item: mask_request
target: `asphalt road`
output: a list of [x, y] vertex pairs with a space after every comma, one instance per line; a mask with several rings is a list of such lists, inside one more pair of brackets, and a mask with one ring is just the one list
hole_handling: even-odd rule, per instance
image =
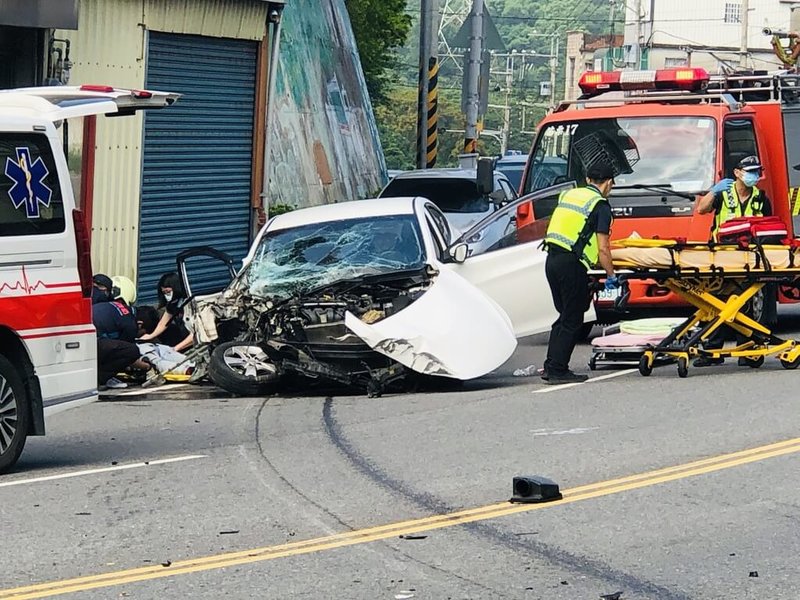
[[[544, 340], [534, 339], [521, 346], [513, 359], [495, 374], [461, 389], [369, 399], [362, 395], [255, 399], [212, 397], [204, 399], [170, 392], [98, 403], [53, 417], [46, 438], [32, 438], [15, 472], [0, 478], [0, 516], [2, 520], [0, 598], [36, 598], [59, 594], [77, 598], [149, 598], [581, 599], [622, 592], [621, 599], [795, 599], [800, 597], [798, 525], [800, 521], [800, 414], [797, 410], [799, 371], [784, 371], [773, 357], [758, 371], [731, 365], [692, 371], [687, 379], [678, 379], [674, 366], [657, 369], [650, 378], [623, 371], [596, 372], [591, 383], [558, 389], [542, 385], [537, 378], [512, 378], [513, 368], [543, 361]], [[561, 486], [563, 501], [536, 505], [509, 505], [512, 476], [547, 475]], [[588, 347], [577, 351], [574, 366], [587, 362]], [[800, 319], [784, 319], [784, 329], [800, 330]]]

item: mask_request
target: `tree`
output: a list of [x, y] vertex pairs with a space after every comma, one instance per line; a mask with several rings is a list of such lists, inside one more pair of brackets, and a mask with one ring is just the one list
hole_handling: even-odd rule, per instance
[[345, 0], [350, 17], [369, 94], [374, 103], [380, 103], [386, 99], [386, 91], [390, 80], [389, 70], [396, 65], [397, 58], [396, 50], [405, 44], [411, 27], [411, 17], [405, 13], [406, 0]]

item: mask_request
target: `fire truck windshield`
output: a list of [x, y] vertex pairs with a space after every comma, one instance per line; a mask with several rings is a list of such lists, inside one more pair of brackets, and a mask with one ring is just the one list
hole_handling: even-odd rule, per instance
[[[524, 193], [530, 192], [568, 181], [576, 181], [582, 185], [586, 179], [582, 162], [604, 152], [617, 157], [627, 157], [632, 173], [617, 176], [610, 200], [613, 208], [624, 209], [624, 214], [642, 216], [663, 216], [682, 214], [686, 205], [686, 192], [697, 193], [708, 189], [713, 184], [716, 160], [716, 123], [712, 118], [679, 116], [675, 117], [644, 117], [593, 119], [547, 124], [539, 133], [528, 168]], [[591, 137], [602, 140], [602, 144], [581, 142], [592, 142]], [[675, 209], [676, 204], [683, 208]]]

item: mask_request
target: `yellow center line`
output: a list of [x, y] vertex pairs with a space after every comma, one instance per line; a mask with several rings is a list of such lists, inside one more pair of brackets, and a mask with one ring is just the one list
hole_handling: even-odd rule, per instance
[[396, 536], [445, 528], [583, 501], [740, 466], [779, 456], [800, 452], [800, 437], [781, 442], [615, 479], [577, 487], [562, 491], [564, 497], [560, 500], [541, 504], [513, 504], [504, 502], [438, 515], [388, 524], [301, 541], [174, 562], [169, 566], [156, 565], [14, 588], [0, 591], [0, 599], [26, 599], [39, 598], [119, 585], [277, 559], [286, 557], [319, 552], [392, 538]]

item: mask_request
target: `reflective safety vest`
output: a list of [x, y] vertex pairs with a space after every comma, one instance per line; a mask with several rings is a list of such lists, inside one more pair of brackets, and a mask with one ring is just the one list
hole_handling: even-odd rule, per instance
[[712, 235], [715, 235], [721, 224], [733, 218], [740, 217], [763, 216], [763, 207], [764, 209], [763, 195], [760, 189], [756, 187], [751, 188], [751, 196], [743, 206], [740, 200], [735, 185], [731, 185], [728, 189], [722, 192], [722, 204], [716, 214], [712, 231]]
[[583, 187], [565, 191], [560, 195], [558, 204], [552, 215], [545, 238], [545, 244], [557, 246], [569, 251], [576, 251], [580, 262], [589, 269], [593, 268], [598, 262], [599, 254], [596, 232], [588, 230], [587, 223], [588, 219], [597, 204], [605, 199], [594, 187]]

